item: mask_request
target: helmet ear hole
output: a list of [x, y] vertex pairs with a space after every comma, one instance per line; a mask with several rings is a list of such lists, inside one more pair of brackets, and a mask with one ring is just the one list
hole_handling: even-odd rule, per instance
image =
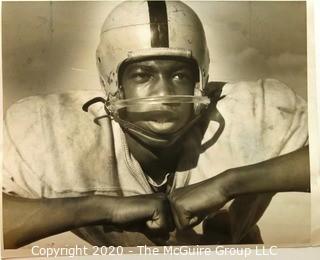
[[100, 63], [102, 62], [101, 57], [98, 56], [97, 58], [97, 62]]

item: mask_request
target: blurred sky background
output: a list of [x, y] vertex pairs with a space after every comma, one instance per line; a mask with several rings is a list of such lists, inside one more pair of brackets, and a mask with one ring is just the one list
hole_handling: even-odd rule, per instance
[[[80, 89], [95, 89], [100, 88], [95, 65], [95, 49], [98, 42], [100, 27], [109, 12], [118, 2], [2, 2], [2, 35], [4, 110], [15, 101], [26, 96], [48, 93], [61, 92]], [[187, 2], [197, 12], [205, 27], [211, 57], [210, 80], [227, 81], [254, 80], [261, 78], [276, 78], [287, 84], [303, 97], [307, 98], [307, 60], [306, 37], [306, 15], [305, 2], [284, 2], [280, 1], [268, 2], [261, 1], [255, 2], [228, 2]], [[305, 243], [309, 242], [310, 226], [310, 209], [309, 194], [283, 194], [276, 196], [266, 214], [261, 221], [262, 233], [267, 243]]]

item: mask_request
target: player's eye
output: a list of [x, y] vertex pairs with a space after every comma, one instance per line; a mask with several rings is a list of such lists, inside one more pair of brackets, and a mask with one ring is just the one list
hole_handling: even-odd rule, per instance
[[187, 71], [181, 71], [183, 72], [178, 72], [174, 73], [172, 77], [174, 81], [181, 82], [192, 82], [193, 80], [192, 74], [190, 73], [185, 72]]
[[131, 72], [130, 78], [135, 81], [139, 83], [142, 83], [148, 81], [152, 76], [151, 74], [146, 72], [141, 71], [137, 71], [132, 73]]
[[174, 75], [173, 78], [173, 79], [177, 80], [181, 80], [185, 79], [185, 75], [182, 73], [178, 73]]

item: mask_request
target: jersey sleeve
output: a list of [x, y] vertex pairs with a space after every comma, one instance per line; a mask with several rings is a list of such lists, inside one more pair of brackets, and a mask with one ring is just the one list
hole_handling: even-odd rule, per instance
[[39, 114], [38, 99], [34, 98], [29, 98], [12, 105], [7, 111], [3, 127], [3, 176], [3, 185], [2, 189], [4, 193], [15, 196], [30, 198], [38, 198], [41, 193], [41, 179], [35, 172], [33, 168], [32, 162], [27, 161], [25, 155], [27, 153], [33, 153], [33, 149], [38, 149], [34, 145], [30, 146], [27, 144], [34, 143], [41, 145], [39, 142], [32, 142], [32, 139], [38, 138], [41, 139], [41, 133], [37, 131], [36, 127], [38, 122]]
[[291, 152], [300, 148], [308, 143], [307, 103], [290, 88], [280, 81], [272, 79], [265, 79], [254, 82], [242, 82], [234, 84], [227, 84], [223, 93], [226, 97], [220, 106], [221, 112], [225, 119], [228, 126], [225, 130], [226, 139], [233, 144], [231, 154], [234, 155], [235, 159], [240, 157], [243, 161], [243, 165], [256, 163]]
[[274, 126], [280, 125], [280, 126], [275, 133], [273, 132], [273, 128], [271, 127], [270, 131], [265, 131], [265, 142], [267, 142], [271, 145], [277, 145], [279, 150], [279, 154], [285, 154], [298, 149], [308, 144], [308, 140], [307, 103], [290, 88], [284, 84], [274, 79], [268, 79], [260, 82], [265, 90], [266, 109], [265, 116], [265, 126], [267, 129], [269, 125]]
[[[248, 155], [252, 157], [256, 155], [256, 162], [267, 160], [274, 157], [292, 152], [308, 144], [308, 135], [307, 106], [306, 102], [287, 86], [279, 81], [272, 79], [260, 80], [251, 86], [247, 84], [247, 98], [241, 99], [245, 102], [251, 101], [253, 106], [250, 106], [250, 111], [246, 111], [248, 116], [252, 115], [250, 120], [254, 120], [256, 127], [253, 131], [257, 131], [258, 141], [258, 146], [250, 152], [255, 154]], [[234, 200], [229, 210], [232, 224], [232, 235], [235, 242], [240, 240], [260, 218], [268, 206], [274, 194], [268, 193], [269, 194], [250, 195], [240, 196]], [[241, 87], [234, 91], [241, 91]]]
[[74, 197], [97, 193], [118, 194], [120, 189], [115, 169], [116, 161], [113, 146], [113, 133], [108, 120], [104, 120], [101, 126], [93, 123], [93, 119], [105, 114], [103, 104], [96, 105], [86, 114], [81, 108], [83, 104], [101, 92], [91, 91], [78, 91], [56, 94], [52, 94], [26, 98], [12, 105], [7, 112], [5, 119], [4, 136], [3, 191], [9, 194], [29, 198], [43, 198]]

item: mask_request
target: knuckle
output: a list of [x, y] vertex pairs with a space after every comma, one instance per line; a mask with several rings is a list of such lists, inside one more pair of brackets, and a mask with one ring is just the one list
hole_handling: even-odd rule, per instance
[[172, 204], [176, 204], [178, 200], [178, 197], [174, 194], [173, 194], [169, 196], [168, 199], [171, 205]]
[[185, 205], [181, 199], [174, 199], [176, 200], [172, 201], [171, 205], [175, 207], [175, 208], [180, 210], [184, 210], [185, 206]]

